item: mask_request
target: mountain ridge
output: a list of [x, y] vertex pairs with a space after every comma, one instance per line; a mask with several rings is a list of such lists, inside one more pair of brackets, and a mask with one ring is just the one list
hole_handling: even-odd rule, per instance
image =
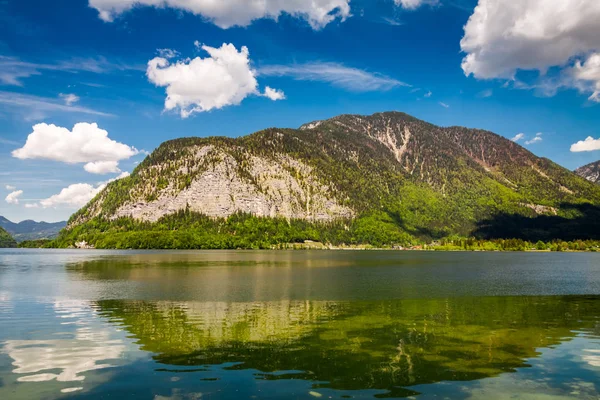
[[590, 163], [579, 168], [574, 171], [576, 174], [591, 182], [595, 183], [600, 184], [600, 160], [595, 162]]
[[159, 224], [161, 220], [180, 212], [191, 212], [217, 219], [226, 219], [240, 213], [262, 218], [281, 218], [323, 225], [371, 218], [370, 222], [414, 236], [435, 238], [454, 234], [469, 235], [478, 230], [478, 224], [504, 212], [530, 218], [545, 214], [570, 219], [576, 208], [562, 205], [586, 203], [600, 205], [600, 188], [547, 159], [538, 157], [516, 143], [489, 131], [459, 127], [439, 127], [401, 112], [386, 112], [366, 116], [347, 114], [305, 124], [298, 129], [271, 128], [237, 138], [218, 137], [174, 139], [163, 143], [138, 166], [129, 177], [111, 183], [87, 205], [70, 218], [68, 231], [96, 220], [111, 221], [127, 219], [146, 224]]
[[0, 216], [0, 226], [13, 236], [16, 241], [20, 242], [28, 240], [47, 239], [52, 239], [58, 236], [59, 232], [66, 226], [66, 221], [62, 221], [54, 223], [50, 223], [42, 221], [39, 222], [31, 220], [25, 220], [18, 223], [13, 222], [2, 216]]

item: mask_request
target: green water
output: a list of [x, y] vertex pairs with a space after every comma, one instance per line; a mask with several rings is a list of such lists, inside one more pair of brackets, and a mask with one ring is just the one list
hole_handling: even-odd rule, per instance
[[450, 253], [290, 251], [268, 252], [128, 252], [1, 250], [0, 259], [0, 399], [66, 398], [199, 399], [276, 399], [473, 398], [598, 399], [600, 395], [600, 254]]

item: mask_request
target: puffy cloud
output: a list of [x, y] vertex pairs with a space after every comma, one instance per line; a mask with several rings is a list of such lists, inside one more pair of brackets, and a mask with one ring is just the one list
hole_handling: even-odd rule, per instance
[[281, 77], [288, 76], [301, 81], [316, 81], [329, 83], [333, 86], [356, 92], [385, 91], [400, 86], [410, 86], [410, 85], [392, 78], [380, 74], [368, 72], [360, 69], [348, 67], [338, 63], [318, 62], [313, 63], [290, 65], [277, 65], [265, 66], [259, 69], [260, 76], [277, 76]]
[[447, 104], [442, 102], [439, 102], [439, 105], [445, 108], [449, 108], [451, 107]]
[[21, 190], [17, 190], [12, 192], [6, 196], [5, 201], [9, 204], [19, 204], [19, 198], [23, 193], [23, 191]]
[[63, 99], [63, 100], [67, 106], [70, 106], [79, 101], [80, 99], [77, 95], [73, 94], [65, 94], [61, 93], [60, 92], [59, 97]]
[[96, 123], [76, 123], [71, 132], [66, 128], [41, 123], [33, 126], [33, 131], [28, 137], [24, 146], [12, 152], [13, 157], [21, 159], [45, 159], [72, 164], [77, 163], [87, 163], [84, 167], [86, 171], [93, 173], [119, 172], [117, 166], [119, 161], [130, 158], [140, 152], [135, 148], [115, 141], [109, 138], [106, 130], [100, 129]]
[[74, 184], [62, 189], [59, 193], [52, 196], [37, 203], [29, 204], [25, 207], [32, 208], [36, 208], [40, 206], [44, 208], [51, 208], [62, 207], [78, 209], [82, 207], [90, 201], [106, 187], [108, 183], [130, 176], [128, 172], [123, 172], [117, 177], [104, 182], [102, 182], [95, 186], [85, 183], [80, 183]]
[[574, 78], [574, 84], [581, 92], [592, 92], [589, 98], [590, 101], [600, 102], [600, 53], [594, 53], [588, 57], [586, 61], [582, 63], [579, 59], [570, 71], [570, 75]]
[[286, 98], [284, 92], [280, 90], [271, 88], [267, 86], [265, 90], [264, 96], [274, 101], [280, 100], [284, 100]]
[[413, 10], [418, 8], [423, 5], [428, 4], [437, 4], [439, 0], [394, 0], [395, 4], [402, 7], [406, 9]]
[[[519, 70], [539, 71], [541, 83], [532, 87], [539, 87], [550, 94], [560, 87], [574, 87], [592, 93], [591, 100], [599, 100], [600, 79], [598, 74], [600, 60], [596, 58], [600, 45], [600, 0], [480, 0], [465, 27], [465, 34], [461, 41], [461, 48], [466, 54], [461, 65], [465, 73], [481, 79], [491, 79], [495, 78], [514, 79]], [[558, 68], [560, 78], [550, 79], [545, 76], [550, 68]]]
[[544, 135], [541, 133], [537, 133], [536, 136], [529, 140], [524, 143], [527, 145], [529, 145], [537, 143], [543, 141], [542, 135]]
[[7, 185], [5, 186], [6, 190], [12, 191], [16, 190], [16, 187], [11, 185]]
[[118, 166], [118, 161], [99, 161], [97, 162], [91, 162], [84, 165], [84, 170], [90, 173], [96, 174], [100, 174], [115, 173], [121, 172]]
[[524, 133], [520, 133], [516, 135], [510, 141], [517, 142], [525, 138], [525, 134]]
[[277, 20], [279, 16], [285, 13], [304, 19], [315, 29], [319, 29], [338, 18], [343, 20], [350, 16], [350, 0], [263, 0], [259, 1], [237, 0], [106, 0], [89, 0], [89, 5], [97, 10], [101, 19], [107, 22], [112, 21], [116, 16], [137, 6], [168, 7], [185, 11], [202, 16], [220, 27], [225, 29], [234, 26], [247, 26], [255, 20], [263, 18], [269, 18]]
[[101, 186], [95, 187], [89, 184], [80, 183], [76, 184], [73, 184], [61, 190], [61, 192], [46, 199], [41, 200], [39, 204], [44, 208], [49, 208], [63, 206], [70, 208], [79, 208], [85, 205], [99, 193], [105, 186]]
[[587, 137], [586, 139], [573, 144], [570, 149], [571, 152], [583, 152], [600, 150], [600, 139], [595, 139], [592, 137]]
[[210, 57], [181, 60], [172, 64], [166, 57], [156, 57], [148, 62], [147, 75], [148, 79], [157, 86], [166, 87], [167, 96], [165, 103], [165, 110], [179, 110], [181, 117], [186, 118], [197, 112], [203, 112], [239, 104], [247, 97], [251, 95], [258, 95], [256, 73], [250, 66], [249, 51], [247, 47], [242, 47], [239, 52], [233, 44], [224, 44], [219, 48], [215, 48], [204, 45], [200, 48], [207, 52]]

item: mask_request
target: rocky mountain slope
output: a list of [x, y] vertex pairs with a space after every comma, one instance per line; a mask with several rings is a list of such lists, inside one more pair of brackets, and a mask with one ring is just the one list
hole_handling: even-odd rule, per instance
[[600, 160], [595, 162], [591, 163], [581, 167], [575, 170], [576, 174], [592, 182], [596, 183], [600, 183]]
[[0, 248], [12, 248], [17, 247], [17, 243], [16, 242], [7, 231], [0, 227]]
[[63, 229], [66, 225], [66, 221], [53, 223], [39, 222], [28, 220], [22, 221], [18, 223], [14, 223], [2, 216], [0, 216], [0, 227], [4, 228], [9, 233], [19, 242], [27, 240], [47, 239], [51, 239], [56, 237], [62, 228]]
[[226, 218], [237, 213], [246, 213], [261, 217], [279, 217], [319, 224], [356, 220], [371, 214], [414, 236], [440, 237], [451, 234], [471, 234], [484, 222], [500, 214], [519, 215], [529, 217], [544, 215], [569, 218], [574, 209], [562, 205], [586, 202], [596, 205], [600, 204], [600, 188], [547, 159], [538, 157], [519, 145], [491, 132], [459, 127], [438, 127], [397, 111], [368, 116], [342, 115], [328, 120], [309, 123], [296, 130], [273, 128], [235, 139], [219, 137], [178, 139], [163, 143], [137, 167], [130, 177], [112, 183], [69, 221], [69, 229], [100, 220], [109, 221], [125, 218], [152, 224], [183, 209], [216, 218]]

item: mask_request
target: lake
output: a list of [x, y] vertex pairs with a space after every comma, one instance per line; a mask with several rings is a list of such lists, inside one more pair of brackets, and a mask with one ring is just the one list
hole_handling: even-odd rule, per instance
[[108, 398], [151, 399], [371, 399], [383, 398], [456, 399], [476, 398], [598, 399], [600, 395], [600, 253], [445, 253], [374, 251], [266, 251], [140, 252], [0, 249], [0, 399]]

